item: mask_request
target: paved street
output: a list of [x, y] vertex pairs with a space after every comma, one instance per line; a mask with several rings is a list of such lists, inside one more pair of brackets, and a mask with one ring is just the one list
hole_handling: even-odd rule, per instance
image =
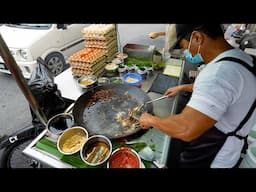
[[[31, 117], [29, 109], [28, 103], [23, 94], [20, 90], [18, 86], [11, 75], [4, 74], [0, 73], [0, 137], [3, 135], [7, 135], [12, 133], [17, 130], [18, 130], [27, 125], [31, 123]], [[162, 24], [118, 24], [118, 32], [119, 30], [118, 36], [120, 40], [119, 44], [123, 47], [126, 43], [134, 43], [148, 45], [154, 45], [159, 49], [164, 46], [164, 37], [160, 37], [154, 40], [148, 38], [148, 33], [154, 31], [164, 31], [166, 25]]]

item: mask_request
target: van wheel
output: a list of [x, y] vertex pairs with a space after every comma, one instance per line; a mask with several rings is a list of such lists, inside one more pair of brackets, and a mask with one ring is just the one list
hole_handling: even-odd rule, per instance
[[66, 63], [64, 58], [62, 54], [55, 52], [50, 54], [45, 58], [45, 62], [46, 66], [51, 72], [55, 76], [59, 74], [64, 71], [64, 70]]

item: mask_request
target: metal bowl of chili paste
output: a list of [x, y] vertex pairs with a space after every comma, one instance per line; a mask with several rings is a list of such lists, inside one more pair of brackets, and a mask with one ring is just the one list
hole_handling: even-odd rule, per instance
[[140, 157], [136, 151], [128, 147], [120, 147], [122, 148], [118, 148], [112, 152], [112, 153], [107, 164], [107, 167], [110, 168], [140, 168], [142, 167], [142, 163]]

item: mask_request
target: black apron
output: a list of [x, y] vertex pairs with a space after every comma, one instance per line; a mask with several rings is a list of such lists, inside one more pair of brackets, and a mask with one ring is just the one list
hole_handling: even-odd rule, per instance
[[[247, 136], [243, 137], [237, 134], [238, 131], [242, 129], [243, 126], [248, 120], [254, 111], [256, 104], [256, 99], [255, 99], [248, 112], [237, 128], [231, 132], [226, 134], [217, 129], [215, 126], [209, 129], [196, 139], [188, 143], [181, 154], [180, 153], [179, 167], [184, 168], [210, 168], [210, 166], [217, 154], [222, 147], [226, 140], [230, 136], [235, 136], [240, 139], [244, 141], [244, 145], [241, 153], [245, 153], [248, 146], [247, 141]], [[232, 61], [242, 64], [244, 66], [255, 75], [255, 63], [253, 68], [247, 64], [243, 61], [239, 59], [230, 57], [225, 57], [217, 61], [217, 62], [225, 60]], [[234, 168], [238, 167], [242, 159], [241, 157]]]

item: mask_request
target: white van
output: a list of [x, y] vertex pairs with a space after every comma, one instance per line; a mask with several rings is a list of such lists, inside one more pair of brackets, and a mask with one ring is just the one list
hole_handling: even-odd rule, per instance
[[[85, 47], [85, 43], [83, 39], [82, 29], [90, 24], [5, 24], [0, 26], [0, 32], [2, 37], [6, 43], [20, 68], [25, 78], [30, 78], [31, 74], [36, 67], [36, 59], [39, 57], [43, 58], [49, 70], [55, 75], [57, 75], [63, 71], [67, 66], [66, 62], [69, 56]], [[9, 73], [10, 75], [10, 72], [4, 63], [3, 59], [0, 56], [0, 72]]]

